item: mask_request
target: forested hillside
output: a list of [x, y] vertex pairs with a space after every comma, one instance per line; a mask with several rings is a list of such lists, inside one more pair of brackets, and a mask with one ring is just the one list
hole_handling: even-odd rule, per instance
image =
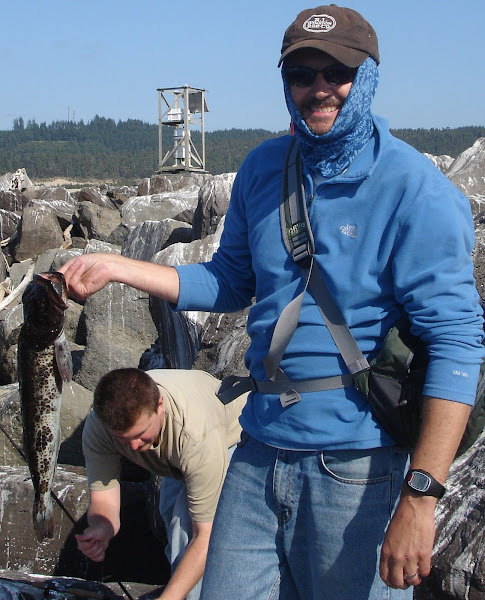
[[[0, 131], [0, 175], [24, 167], [31, 179], [58, 177], [77, 179], [108, 179], [114, 181], [127, 181], [152, 175], [158, 169], [158, 126], [137, 120], [117, 121], [97, 116], [89, 122], [56, 121], [50, 124], [38, 124], [34, 121], [24, 122], [22, 118], [15, 119], [12, 130]], [[206, 169], [213, 174], [236, 171], [249, 151], [264, 140], [282, 134], [259, 129], [232, 129], [206, 132]], [[474, 143], [477, 138], [485, 136], [485, 126], [470, 126], [453, 129], [402, 129], [393, 131], [394, 135], [406, 141], [420, 151], [438, 155], [446, 154], [455, 157]], [[164, 152], [173, 146], [173, 128], [164, 127], [162, 144]], [[192, 131], [191, 135], [196, 146], [200, 147], [200, 132]]]

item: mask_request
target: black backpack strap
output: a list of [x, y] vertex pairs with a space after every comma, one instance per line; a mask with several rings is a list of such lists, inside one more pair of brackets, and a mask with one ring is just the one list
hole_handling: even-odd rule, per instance
[[306, 208], [305, 193], [302, 172], [302, 163], [297, 138], [293, 137], [286, 154], [281, 188], [280, 221], [284, 243], [287, 250], [297, 264], [304, 263], [308, 266], [309, 262], [314, 253], [314, 241]]
[[349, 372], [353, 375], [369, 368], [368, 362], [360, 350], [326, 285], [323, 276], [314, 259], [314, 242], [307, 210], [302, 173], [301, 159], [297, 141], [294, 137], [287, 152], [282, 181], [280, 209], [281, 230], [285, 246], [295, 262], [300, 266], [305, 284], [303, 291], [286, 306], [277, 321], [267, 357], [263, 360], [267, 375], [270, 380], [283, 379], [279, 365], [289, 342], [297, 326], [303, 297], [309, 285], [330, 333], [342, 356]]

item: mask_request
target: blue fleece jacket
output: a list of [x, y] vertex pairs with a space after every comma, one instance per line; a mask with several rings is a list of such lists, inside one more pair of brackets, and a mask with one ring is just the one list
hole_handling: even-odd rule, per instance
[[[374, 135], [344, 173], [321, 182], [315, 190], [309, 173], [305, 174], [310, 219], [316, 246], [316, 258], [329, 288], [364, 355], [371, 359], [381, 346], [385, 334], [405, 309], [412, 323], [412, 331], [428, 345], [430, 360], [424, 394], [472, 405], [482, 356], [482, 319], [473, 277], [472, 253], [474, 234], [469, 202], [427, 158], [390, 134], [385, 121], [373, 116], [376, 127]], [[286, 136], [264, 142], [249, 154], [236, 177], [220, 247], [209, 263], [177, 267], [181, 285], [177, 310], [236, 311], [254, 302], [249, 315], [247, 329], [252, 342], [246, 356], [246, 364], [255, 379], [266, 379], [262, 362], [268, 351], [274, 326], [281, 311], [304, 287], [299, 270], [285, 250], [279, 220], [280, 188], [283, 164], [290, 137]], [[368, 403], [356, 389], [348, 388], [302, 395], [302, 401], [283, 408], [278, 396], [253, 392], [240, 418], [243, 428], [258, 440], [274, 446], [293, 449], [329, 449], [370, 448], [394, 443], [373, 418]], [[312, 297], [306, 292], [297, 328], [280, 365], [291, 380], [331, 376], [347, 371]]]

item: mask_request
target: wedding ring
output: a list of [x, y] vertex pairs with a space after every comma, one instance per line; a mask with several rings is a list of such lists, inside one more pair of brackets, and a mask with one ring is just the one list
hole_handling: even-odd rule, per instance
[[417, 572], [411, 575], [404, 574], [404, 579], [406, 579], [406, 580], [415, 578], [418, 574]]

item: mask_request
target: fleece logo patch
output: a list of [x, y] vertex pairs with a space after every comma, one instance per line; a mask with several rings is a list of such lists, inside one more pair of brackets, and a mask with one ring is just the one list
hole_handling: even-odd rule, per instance
[[336, 21], [332, 16], [325, 14], [319, 15], [313, 15], [303, 23], [303, 29], [309, 32], [326, 33], [332, 30], [336, 25]]
[[344, 235], [353, 238], [357, 238], [357, 226], [348, 224], [340, 226], [340, 232]]

